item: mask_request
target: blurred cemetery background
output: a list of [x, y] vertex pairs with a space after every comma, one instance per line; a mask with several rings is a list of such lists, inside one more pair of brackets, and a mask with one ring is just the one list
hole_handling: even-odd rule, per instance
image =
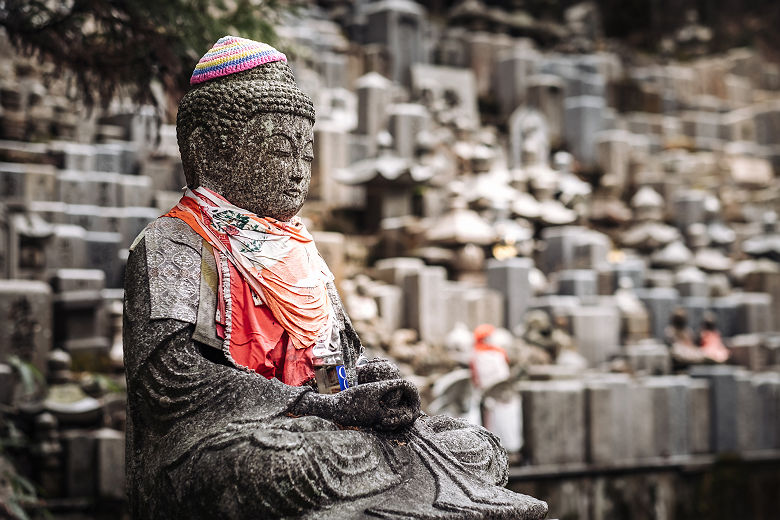
[[[288, 55], [300, 86], [313, 97], [317, 113], [312, 187], [303, 215], [336, 277], [344, 302], [371, 356], [389, 357], [420, 387], [426, 411], [461, 416], [495, 431], [511, 455], [509, 487], [549, 502], [551, 519], [664, 519], [777, 518], [780, 505], [780, 80], [777, 7], [770, 2], [652, 2], [323, 0], [281, 12], [274, 44]], [[178, 94], [157, 84], [156, 103], [138, 103], [123, 95], [88, 107], [71, 76], [37, 56], [21, 52], [2, 31], [0, 42], [0, 518], [115, 518], [124, 506], [124, 405], [121, 331], [124, 263], [130, 244], [147, 223], [176, 204], [184, 182], [173, 123]]]

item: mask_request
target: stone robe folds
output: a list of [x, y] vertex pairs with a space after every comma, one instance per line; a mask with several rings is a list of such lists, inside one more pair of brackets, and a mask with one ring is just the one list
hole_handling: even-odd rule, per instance
[[[206, 267], [202, 238], [180, 220], [162, 217], [149, 225], [129, 255], [125, 285], [125, 361], [128, 386], [127, 460], [130, 501], [134, 518], [294, 518], [539, 519], [546, 515], [546, 503], [503, 489], [507, 479], [506, 455], [495, 437], [485, 430], [448, 417], [420, 417], [411, 428], [393, 433], [344, 427], [317, 416], [295, 416], [291, 412], [308, 388], [290, 386], [228, 364], [202, 318], [210, 314], [212, 323], [215, 301], [210, 301], [201, 281]], [[360, 343], [331, 286], [334, 304], [352, 380]]]

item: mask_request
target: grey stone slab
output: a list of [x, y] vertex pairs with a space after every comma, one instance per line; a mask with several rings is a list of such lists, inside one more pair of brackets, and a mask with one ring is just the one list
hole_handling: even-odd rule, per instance
[[83, 290], [74, 290], [56, 294], [54, 298], [54, 333], [55, 345], [67, 349], [68, 344], [78, 341], [99, 338], [101, 345], [107, 341], [108, 331], [107, 317], [103, 308], [100, 289], [96, 290], [85, 289]]
[[488, 287], [500, 292], [504, 299], [504, 309], [505, 323], [501, 325], [511, 330], [523, 322], [523, 318], [532, 295], [532, 290], [530, 285], [529, 276], [531, 270], [534, 266], [532, 260], [516, 257], [500, 261], [496, 259], [488, 260], [486, 268]]
[[746, 334], [736, 335], [730, 338], [728, 345], [730, 353], [730, 363], [742, 366], [750, 370], [756, 371], [760, 371], [764, 370], [769, 362], [769, 353], [767, 348], [765, 335], [760, 333]]
[[126, 497], [125, 486], [125, 436], [123, 432], [107, 428], [101, 428], [93, 433], [96, 445], [96, 459], [97, 493], [99, 497], [117, 500], [122, 500]]
[[105, 274], [103, 271], [94, 269], [57, 269], [52, 273], [50, 281], [53, 289], [56, 293], [87, 290], [98, 291], [102, 290], [105, 286]]
[[630, 279], [634, 288], [642, 288], [645, 284], [645, 275], [647, 268], [644, 260], [640, 258], [628, 258], [620, 262], [610, 264], [609, 268], [614, 274], [613, 278], [614, 282], [611, 293], [618, 288], [621, 278], [626, 277]]
[[685, 376], [662, 376], [658, 377], [647, 378], [643, 383], [650, 391], [654, 411], [652, 424], [655, 448], [654, 455], [663, 457], [689, 454], [689, 412], [690, 408], [688, 388]]
[[650, 317], [651, 331], [654, 338], [661, 340], [665, 337], [664, 330], [669, 322], [669, 318], [679, 304], [679, 292], [675, 289], [659, 287], [655, 288], [639, 289], [636, 291], [637, 295], [647, 308]]
[[685, 297], [680, 299], [679, 304], [686, 311], [688, 318], [688, 324], [692, 330], [696, 331], [700, 330], [701, 323], [704, 315], [711, 307], [711, 302], [710, 298], [702, 297]]
[[601, 180], [603, 184], [610, 187], [616, 195], [621, 196], [631, 181], [630, 172], [632, 153], [632, 137], [630, 133], [624, 130], [609, 130], [598, 133], [596, 142], [597, 162], [604, 175]]
[[608, 254], [612, 248], [611, 241], [607, 235], [593, 230], [588, 230], [588, 232], [582, 234], [575, 246], [574, 253], [574, 267], [581, 269], [605, 269], [608, 265]]
[[691, 376], [708, 379], [710, 387], [711, 424], [710, 437], [712, 450], [717, 453], [734, 452], [739, 448], [738, 435], [738, 413], [737, 409], [740, 405], [738, 394], [737, 378], [742, 369], [728, 366], [702, 366], [693, 366], [689, 372]]
[[97, 489], [97, 482], [96, 439], [90, 432], [81, 430], [67, 430], [62, 433], [62, 440], [64, 456], [64, 487], [68, 498], [93, 498]]
[[547, 120], [551, 146], [560, 146], [563, 138], [564, 118], [564, 104], [565, 84], [563, 80], [556, 76], [547, 74], [534, 74], [527, 79], [527, 89], [526, 98], [528, 105], [540, 111]]
[[152, 205], [154, 192], [152, 179], [144, 175], [121, 175], [119, 178], [119, 196], [117, 205], [127, 207], [143, 207]]
[[88, 262], [85, 267], [92, 269], [98, 269], [105, 273], [106, 286], [114, 288], [121, 287], [124, 265], [120, 258], [119, 253], [122, 246], [122, 238], [119, 233], [103, 232], [87, 232], [85, 235]]
[[606, 105], [604, 98], [590, 95], [583, 96], [567, 98], [564, 103], [564, 118], [565, 122], [564, 133], [569, 149], [586, 168], [592, 168], [596, 166], [596, 135], [605, 128], [603, 116]]
[[586, 381], [586, 397], [588, 433], [587, 437], [588, 461], [597, 464], [607, 464], [629, 460], [633, 457], [634, 449], [631, 431], [633, 419], [633, 409], [632, 394], [630, 390], [631, 382], [629, 377], [603, 377]]
[[27, 164], [0, 162], [0, 197], [7, 202], [14, 202], [26, 204], [32, 201], [51, 201], [57, 199], [56, 180], [56, 170], [53, 166], [44, 164]]
[[[464, 301], [466, 308], [466, 325], [473, 329], [482, 324], [490, 324], [498, 327], [502, 327], [505, 319], [504, 314], [504, 298], [502, 294], [497, 291], [485, 288], [475, 287], [467, 290], [464, 295]], [[444, 334], [450, 331], [448, 329], [443, 329]]]
[[630, 389], [632, 408], [632, 415], [633, 419], [631, 425], [630, 434], [632, 438], [632, 452], [634, 460], [640, 460], [656, 457], [655, 427], [653, 427], [655, 420], [655, 408], [654, 397], [651, 389], [640, 380], [633, 383]]
[[586, 452], [585, 392], [583, 383], [578, 381], [546, 381], [544, 382], [523, 382], [520, 386], [523, 411], [523, 430], [524, 440], [523, 453], [530, 463], [536, 465], [579, 463], [586, 462]]
[[376, 262], [374, 267], [375, 277], [387, 283], [402, 287], [407, 277], [419, 271], [425, 267], [425, 263], [420, 258], [404, 257], [397, 257], [395, 258], [385, 258]]
[[780, 324], [772, 322], [772, 298], [770, 294], [764, 293], [736, 293], [733, 298], [737, 301], [735, 334], [746, 334], [768, 332], [777, 330]]
[[737, 311], [739, 303], [737, 299], [732, 296], [726, 296], [718, 298], [713, 298], [711, 302], [711, 310], [715, 316], [717, 327], [723, 337], [730, 337], [736, 335], [741, 328], [738, 322], [739, 317]]
[[711, 406], [710, 401], [711, 397], [710, 386], [706, 380], [691, 378], [688, 382], [688, 387], [690, 407], [688, 421], [689, 430], [690, 452], [693, 454], [705, 454], [711, 451], [710, 427], [711, 423]]
[[620, 315], [618, 309], [613, 306], [593, 306], [580, 306], [572, 309], [569, 316], [573, 339], [579, 353], [587, 359], [590, 366], [597, 366], [620, 353]]
[[420, 133], [426, 131], [430, 124], [430, 116], [427, 109], [423, 105], [407, 103], [391, 105], [388, 110], [388, 129], [393, 138], [394, 149], [400, 157], [411, 159], [416, 156], [417, 142], [417, 138]]
[[761, 409], [758, 392], [753, 380], [753, 374], [745, 372], [736, 373], [735, 381], [736, 387], [736, 419], [737, 441], [736, 450], [741, 453], [758, 449], [762, 423], [766, 418], [760, 415]]
[[404, 297], [403, 290], [399, 287], [387, 284], [377, 284], [371, 288], [371, 293], [377, 304], [380, 319], [386, 331], [392, 332], [403, 327], [404, 306], [403, 305]]
[[469, 289], [469, 285], [462, 282], [445, 281], [442, 291], [443, 303], [445, 307], [445, 330], [448, 332], [454, 329], [459, 323], [464, 325], [470, 331], [474, 329], [469, 325], [470, 319], [466, 302], [466, 295]]
[[558, 273], [558, 294], [576, 296], [580, 298], [585, 298], [597, 296], [597, 274], [594, 270], [578, 269], [570, 269], [568, 270], [563, 270]]
[[427, 266], [411, 275], [405, 279], [405, 292], [408, 298], [407, 317], [410, 326], [418, 331], [422, 340], [436, 344], [442, 343], [446, 332], [443, 328], [444, 318], [442, 314], [444, 309], [441, 299], [443, 287], [447, 277], [446, 270], [442, 267]]
[[684, 232], [687, 230], [688, 226], [694, 223], [703, 223], [705, 215], [705, 205], [706, 193], [699, 190], [687, 190], [678, 193], [673, 200], [674, 215], [675, 223], [680, 230]]
[[575, 251], [577, 246], [580, 242], [582, 236], [587, 233], [587, 228], [576, 226], [562, 226], [560, 227], [551, 227], [545, 228], [542, 232], [542, 238], [546, 246], [539, 266], [545, 273], [549, 273], [557, 271], [561, 269], [572, 268], [575, 264]]
[[525, 101], [529, 78], [536, 73], [540, 57], [538, 51], [528, 45], [518, 44], [510, 50], [503, 53], [497, 57], [496, 65], [494, 71], [493, 90], [499, 105], [500, 112], [504, 118], [508, 117], [511, 113]]
[[0, 321], [3, 325], [0, 329], [0, 362], [6, 361], [11, 356], [18, 356], [22, 361], [29, 362], [42, 373], [46, 372], [46, 357], [52, 346], [53, 333], [52, 316], [52, 298], [50, 286], [42, 282], [23, 280], [0, 280]]
[[625, 346], [624, 352], [627, 360], [633, 372], [640, 374], [655, 375], [666, 375], [671, 373], [672, 365], [671, 357], [668, 347], [664, 344], [654, 340], [651, 340]]
[[64, 268], [80, 268], [87, 264], [87, 254], [85, 237], [86, 233], [83, 227], [72, 225], [55, 225], [53, 228], [53, 235], [46, 245], [45, 254], [45, 265], [47, 269]]
[[392, 96], [392, 82], [380, 74], [372, 72], [358, 78], [355, 84], [358, 104], [358, 110], [357, 133], [374, 137], [386, 128], [387, 116], [387, 108]]
[[542, 310], [546, 312], [551, 316], [561, 316], [568, 317], [574, 311], [572, 310], [582, 305], [579, 298], [575, 296], [555, 295], [546, 295], [538, 297], [532, 299], [529, 304], [528, 310]]
[[49, 148], [55, 159], [57, 167], [64, 170], [71, 170], [83, 172], [94, 171], [95, 167], [95, 145], [73, 143], [71, 142], [59, 141], [50, 144]]
[[758, 431], [756, 449], [768, 450], [780, 448], [780, 374], [768, 372], [756, 374], [752, 377], [752, 383], [755, 387], [757, 402]]
[[81, 227], [88, 231], [105, 232], [114, 231], [115, 224], [111, 221], [114, 212], [114, 208], [105, 208], [95, 205], [67, 204], [65, 216], [68, 224]]
[[440, 114], [450, 120], [455, 119], [466, 128], [478, 128], [480, 121], [477, 102], [476, 79], [472, 70], [465, 68], [445, 67], [418, 63], [411, 66], [413, 89], [417, 97], [423, 97], [424, 90], [433, 104], [446, 107]]
[[393, 58], [390, 70], [390, 78], [408, 87], [411, 79], [410, 72], [411, 65], [415, 63], [424, 63], [428, 61], [428, 50], [424, 31], [425, 17], [423, 8], [416, 3], [408, 2], [383, 1], [372, 3], [366, 6], [363, 12], [366, 17], [366, 26], [363, 34], [365, 43], [374, 43], [383, 45]]
[[117, 173], [123, 173], [122, 149], [119, 145], [113, 144], [96, 144], [95, 147], [95, 171]]
[[68, 205], [59, 201], [33, 201], [28, 206], [28, 210], [32, 213], [37, 214], [47, 222], [53, 224], [65, 224], [69, 222], [66, 214]]

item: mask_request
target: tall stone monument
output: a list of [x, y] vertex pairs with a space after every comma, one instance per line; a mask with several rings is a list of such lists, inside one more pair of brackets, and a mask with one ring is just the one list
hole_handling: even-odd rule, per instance
[[[176, 129], [189, 189], [171, 212], [150, 224], [134, 243], [127, 264], [124, 339], [128, 391], [127, 470], [133, 518], [375, 518], [542, 519], [547, 513], [546, 503], [507, 490], [507, 457], [494, 434], [454, 418], [420, 414], [417, 390], [389, 362], [362, 359], [362, 345], [343, 308], [326, 265], [318, 255], [312, 238], [296, 215], [305, 200], [311, 176], [314, 111], [310, 99], [298, 89], [284, 55], [267, 45], [234, 37], [224, 37], [204, 56], [194, 71], [191, 89], [180, 104]], [[342, 359], [348, 387], [336, 393], [317, 393], [314, 378], [315, 350], [328, 348]]]

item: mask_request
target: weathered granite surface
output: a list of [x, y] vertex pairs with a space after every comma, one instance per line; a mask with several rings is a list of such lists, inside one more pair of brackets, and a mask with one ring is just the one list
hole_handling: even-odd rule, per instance
[[[546, 516], [546, 503], [507, 490], [507, 457], [497, 438], [488, 431], [445, 416], [430, 417], [420, 414], [418, 390], [387, 362], [377, 361], [355, 367], [362, 347], [333, 286], [330, 290], [352, 388], [333, 395], [316, 394], [310, 386], [293, 387], [232, 365], [218, 346], [198, 341], [199, 316], [210, 303], [202, 297], [202, 271], [209, 268], [200, 237], [180, 220], [164, 217], [150, 224], [132, 249], [127, 263], [124, 339], [126, 373], [128, 386], [127, 466], [130, 503], [134, 518], [297, 518], [538, 519]], [[179, 136], [189, 186], [204, 184], [238, 205], [264, 215], [288, 219], [300, 209], [311, 177], [309, 151], [313, 118], [310, 101], [299, 96], [286, 64], [276, 63], [206, 83], [189, 92], [207, 100], [193, 104], [186, 96], [180, 107]], [[277, 97], [267, 95], [277, 87]]]

